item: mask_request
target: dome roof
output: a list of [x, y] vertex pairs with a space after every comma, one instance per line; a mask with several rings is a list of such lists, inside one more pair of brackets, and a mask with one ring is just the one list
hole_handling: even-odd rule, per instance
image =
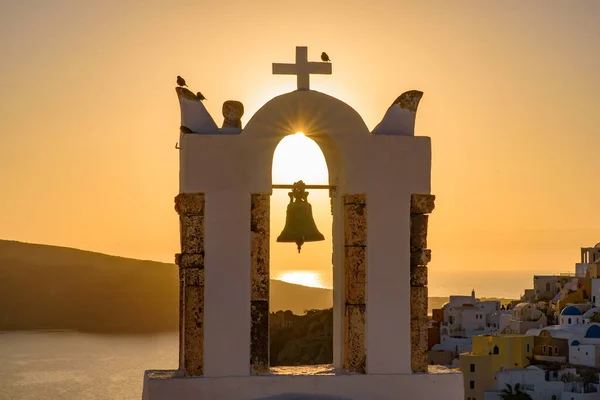
[[596, 325], [591, 325], [588, 329], [585, 335], [585, 338], [600, 338], [600, 326]]
[[566, 316], [579, 316], [583, 314], [581, 312], [577, 307], [573, 306], [566, 306], [561, 313], [561, 315]]
[[600, 248], [600, 242], [596, 244], [595, 247], [596, 248]]
[[571, 346], [579, 346], [580, 344], [581, 343], [577, 340], [573, 340], [575, 341], [572, 341]]
[[523, 302], [518, 304], [512, 309], [515, 310], [520, 310], [524, 308], [532, 307], [531, 303]]

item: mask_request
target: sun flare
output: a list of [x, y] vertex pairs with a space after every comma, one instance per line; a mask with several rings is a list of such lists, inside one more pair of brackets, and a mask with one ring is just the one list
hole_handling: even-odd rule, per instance
[[273, 161], [273, 171], [272, 173], [273, 183], [280, 184], [291, 184], [302, 179], [307, 184], [328, 184], [328, 178], [327, 167], [324, 155], [316, 142], [306, 136], [301, 131], [295, 134], [289, 135], [282, 139], [275, 151]]
[[322, 283], [321, 278], [319, 273], [307, 271], [295, 271], [293, 272], [287, 272], [280, 275], [277, 279], [285, 282], [305, 286], [321, 288], [327, 287]]

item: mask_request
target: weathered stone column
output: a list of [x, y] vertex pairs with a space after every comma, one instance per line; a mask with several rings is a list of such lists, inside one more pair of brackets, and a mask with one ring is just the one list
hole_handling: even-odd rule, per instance
[[411, 364], [413, 372], [428, 372], [427, 343], [427, 332], [428, 320], [427, 311], [428, 307], [427, 270], [427, 265], [431, 259], [431, 251], [427, 249], [428, 213], [433, 212], [435, 196], [426, 194], [412, 194], [411, 199], [410, 240], [411, 258], [410, 284], [411, 322]]
[[344, 195], [344, 283], [345, 299], [344, 344], [344, 369], [349, 372], [366, 373], [366, 364], [365, 333], [366, 295], [366, 274], [367, 212], [366, 195], [362, 194]]
[[270, 195], [265, 193], [253, 193], [251, 197], [251, 273], [251, 333], [250, 366], [251, 375], [269, 372], [269, 298], [270, 278], [269, 257], [270, 221]]
[[180, 217], [181, 254], [176, 254], [176, 263], [179, 267], [180, 271], [180, 366], [186, 376], [202, 376], [204, 364], [204, 330], [203, 326], [204, 320], [204, 210], [205, 198], [204, 193], [181, 193], [175, 199], [175, 209]]

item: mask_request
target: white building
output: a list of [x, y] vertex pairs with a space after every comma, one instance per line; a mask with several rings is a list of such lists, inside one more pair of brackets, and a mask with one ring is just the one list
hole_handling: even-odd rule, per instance
[[500, 310], [500, 301], [479, 301], [475, 296], [475, 291], [473, 290], [470, 296], [450, 296], [449, 301], [442, 307], [444, 320], [440, 328], [440, 333], [442, 342], [449, 337], [456, 338], [466, 337], [468, 338], [477, 335], [490, 333], [488, 325], [488, 315], [496, 313]]
[[503, 333], [509, 326], [512, 318], [512, 314], [510, 310], [503, 310], [487, 315], [487, 322], [486, 326], [489, 334], [494, 334]]
[[484, 400], [501, 400], [502, 391], [509, 385], [514, 388], [518, 384], [521, 390], [527, 393], [534, 400], [600, 400], [600, 392], [598, 392], [598, 385], [590, 384], [585, 391], [583, 382], [564, 382], [565, 377], [576, 375], [575, 369], [567, 369], [550, 373], [535, 366], [530, 366], [524, 369], [507, 369], [500, 371], [495, 374], [495, 386], [485, 391]]
[[576, 365], [588, 366], [597, 368], [600, 367], [600, 344], [582, 344], [577, 339], [571, 342], [569, 349], [569, 363]]
[[585, 277], [588, 271], [590, 271], [592, 264], [600, 264], [600, 242], [593, 247], [589, 248], [581, 248], [581, 262], [576, 264], [576, 277]]
[[542, 328], [547, 326], [547, 317], [542, 311], [537, 308], [536, 304], [528, 303], [519, 303], [511, 310], [510, 319], [508, 325], [504, 330], [500, 331], [501, 333], [512, 334], [525, 334], [529, 329], [536, 328]]
[[513, 387], [519, 383], [521, 390], [530, 395], [533, 400], [552, 400], [552, 396], [559, 400], [565, 385], [562, 381], [547, 381], [545, 371], [535, 366], [530, 366], [523, 369], [506, 369], [495, 374], [495, 387], [485, 391], [484, 400], [501, 400], [500, 395], [507, 384]]

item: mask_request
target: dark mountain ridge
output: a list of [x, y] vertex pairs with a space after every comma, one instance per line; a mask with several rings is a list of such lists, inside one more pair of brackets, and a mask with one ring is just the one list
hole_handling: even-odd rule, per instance
[[[167, 331], [176, 331], [178, 327], [178, 273], [176, 265], [172, 264], [132, 259], [61, 247], [0, 240], [0, 330], [61, 329], [70, 329], [94, 332], [137, 333]], [[300, 315], [306, 309], [324, 309], [332, 306], [332, 290], [308, 287], [271, 280], [271, 305], [273, 310], [288, 309]]]
[[[0, 240], [0, 330], [65, 329], [93, 332], [136, 333], [174, 331], [178, 330], [178, 273], [176, 265], [152, 261], [138, 260], [64, 247]], [[290, 310], [297, 315], [303, 315], [305, 310], [327, 309], [332, 307], [332, 290], [296, 285], [276, 280], [271, 280], [271, 311]], [[439, 307], [449, 299], [443, 298], [430, 298], [430, 309]]]

